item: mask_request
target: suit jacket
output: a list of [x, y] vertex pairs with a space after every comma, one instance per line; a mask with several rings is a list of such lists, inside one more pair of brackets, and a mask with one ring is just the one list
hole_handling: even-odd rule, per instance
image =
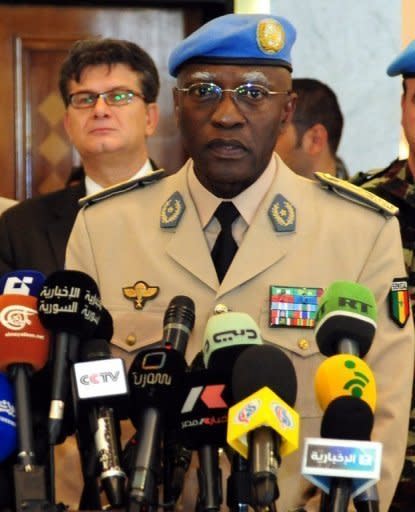
[[61, 190], [24, 201], [6, 210], [0, 217], [0, 274], [19, 269], [32, 269], [37, 270], [47, 275], [56, 270], [63, 269], [66, 245], [79, 208], [78, 200], [85, 195], [85, 188], [83, 180], [81, 183]]
[[[379, 486], [382, 512], [387, 510], [403, 463], [412, 382], [414, 339], [410, 321], [401, 329], [391, 319], [388, 312], [388, 294], [393, 278], [405, 276], [397, 218], [386, 218], [373, 210], [344, 199], [322, 188], [319, 184], [296, 175], [275, 155], [272, 161], [276, 171], [273, 183], [261, 204], [223, 281], [219, 284], [205, 237], [187, 185], [187, 173], [193, 162], [188, 162], [179, 172], [152, 185], [111, 196], [81, 210], [68, 243], [66, 266], [89, 273], [98, 283], [104, 304], [112, 314], [114, 322], [114, 353], [121, 354], [127, 361], [132, 359], [137, 349], [160, 339], [164, 312], [172, 297], [179, 294], [191, 296], [196, 306], [196, 322], [185, 354], [190, 361], [202, 346], [204, 328], [216, 305], [224, 302], [232, 311], [244, 311], [253, 317], [259, 325], [263, 339], [279, 346], [289, 355], [296, 369], [298, 385], [296, 409], [301, 414], [301, 434], [299, 450], [283, 459], [278, 475], [280, 495], [277, 505], [280, 510], [289, 510], [304, 504], [307, 484], [300, 476], [300, 460], [304, 436], [319, 437], [321, 411], [316, 401], [313, 384], [315, 372], [322, 361], [312, 330], [297, 328], [270, 328], [269, 323], [269, 294], [271, 285], [327, 288], [335, 280], [346, 280], [360, 283], [373, 290], [378, 306], [378, 330], [366, 360], [377, 376], [378, 402], [373, 438], [384, 442], [382, 474]], [[291, 231], [276, 231], [270, 219], [270, 210], [278, 193], [294, 208], [295, 228]], [[158, 294], [138, 310], [122, 290], [140, 281], [159, 289]], [[166, 225], [166, 201], [176, 204], [175, 222]], [[185, 495], [185, 510], [192, 510], [195, 504]]]

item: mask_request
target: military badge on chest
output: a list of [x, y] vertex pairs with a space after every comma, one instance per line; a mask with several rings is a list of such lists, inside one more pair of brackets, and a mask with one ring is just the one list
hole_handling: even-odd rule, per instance
[[318, 307], [318, 299], [323, 293], [323, 288], [315, 288], [295, 286], [270, 285], [269, 313], [269, 323], [270, 327], [314, 328], [315, 324], [315, 319]]
[[146, 282], [142, 281], [137, 281], [134, 285], [125, 287], [122, 288], [123, 295], [128, 299], [134, 302], [134, 308], [141, 311], [144, 307], [146, 302], [153, 299], [157, 296], [159, 291], [159, 287], [155, 286], [149, 286]]

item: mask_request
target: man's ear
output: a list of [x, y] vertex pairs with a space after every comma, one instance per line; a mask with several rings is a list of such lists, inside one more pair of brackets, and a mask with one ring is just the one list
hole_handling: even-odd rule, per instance
[[145, 132], [147, 136], [149, 136], [153, 135], [157, 127], [159, 119], [159, 107], [157, 103], [148, 103], [146, 107], [147, 112], [146, 115], [146, 128]]
[[297, 94], [292, 92], [288, 100], [285, 104], [283, 110], [281, 117], [280, 124], [282, 129], [284, 129], [286, 125], [287, 125], [292, 122], [293, 115], [295, 111], [297, 100]]
[[313, 156], [318, 155], [327, 148], [328, 142], [328, 133], [326, 128], [322, 124], [318, 123], [311, 127], [304, 133], [302, 145], [304, 150], [309, 154]]

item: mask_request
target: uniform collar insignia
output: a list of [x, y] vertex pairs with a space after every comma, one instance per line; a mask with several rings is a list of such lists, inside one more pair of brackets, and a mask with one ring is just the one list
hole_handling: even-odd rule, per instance
[[185, 204], [182, 196], [177, 190], [166, 201], [161, 208], [160, 217], [160, 228], [173, 228], [177, 227], [183, 214], [185, 210]]
[[296, 226], [296, 210], [293, 204], [289, 201], [281, 194], [277, 194], [274, 198], [268, 211], [268, 214], [272, 222], [275, 232], [295, 232]]
[[149, 286], [146, 282], [142, 281], [137, 281], [133, 286], [123, 287], [122, 289], [124, 297], [130, 300], [133, 300], [135, 309], [142, 310], [147, 300], [153, 299], [157, 296], [159, 291], [159, 287], [155, 286]]

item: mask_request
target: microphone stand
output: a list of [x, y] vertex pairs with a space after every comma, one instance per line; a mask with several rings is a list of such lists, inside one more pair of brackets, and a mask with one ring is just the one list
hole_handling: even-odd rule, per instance
[[329, 499], [329, 512], [347, 512], [351, 494], [352, 483], [352, 479], [340, 478], [333, 478], [330, 488]]
[[18, 428], [18, 457], [20, 460], [20, 464], [15, 464], [13, 468], [13, 474], [15, 493], [15, 500], [16, 512], [40, 512], [55, 511], [59, 508], [53, 503], [48, 495], [47, 477], [44, 465], [36, 465], [34, 449], [33, 425], [32, 418], [30, 413], [31, 409], [29, 383], [29, 377], [32, 372], [31, 366], [27, 364], [17, 364], [10, 367], [9, 374], [13, 382], [16, 399], [16, 412]]
[[198, 449], [199, 461], [198, 477], [199, 485], [199, 494], [196, 506], [196, 512], [219, 512], [222, 501], [222, 492], [221, 471], [219, 465], [219, 452], [218, 447], [210, 445], [204, 445]]
[[249, 468], [249, 462], [237, 453], [234, 452], [230, 454], [231, 460], [231, 472], [227, 480], [227, 505], [230, 511], [231, 512], [248, 512], [248, 507], [252, 500], [251, 491], [251, 474]]

